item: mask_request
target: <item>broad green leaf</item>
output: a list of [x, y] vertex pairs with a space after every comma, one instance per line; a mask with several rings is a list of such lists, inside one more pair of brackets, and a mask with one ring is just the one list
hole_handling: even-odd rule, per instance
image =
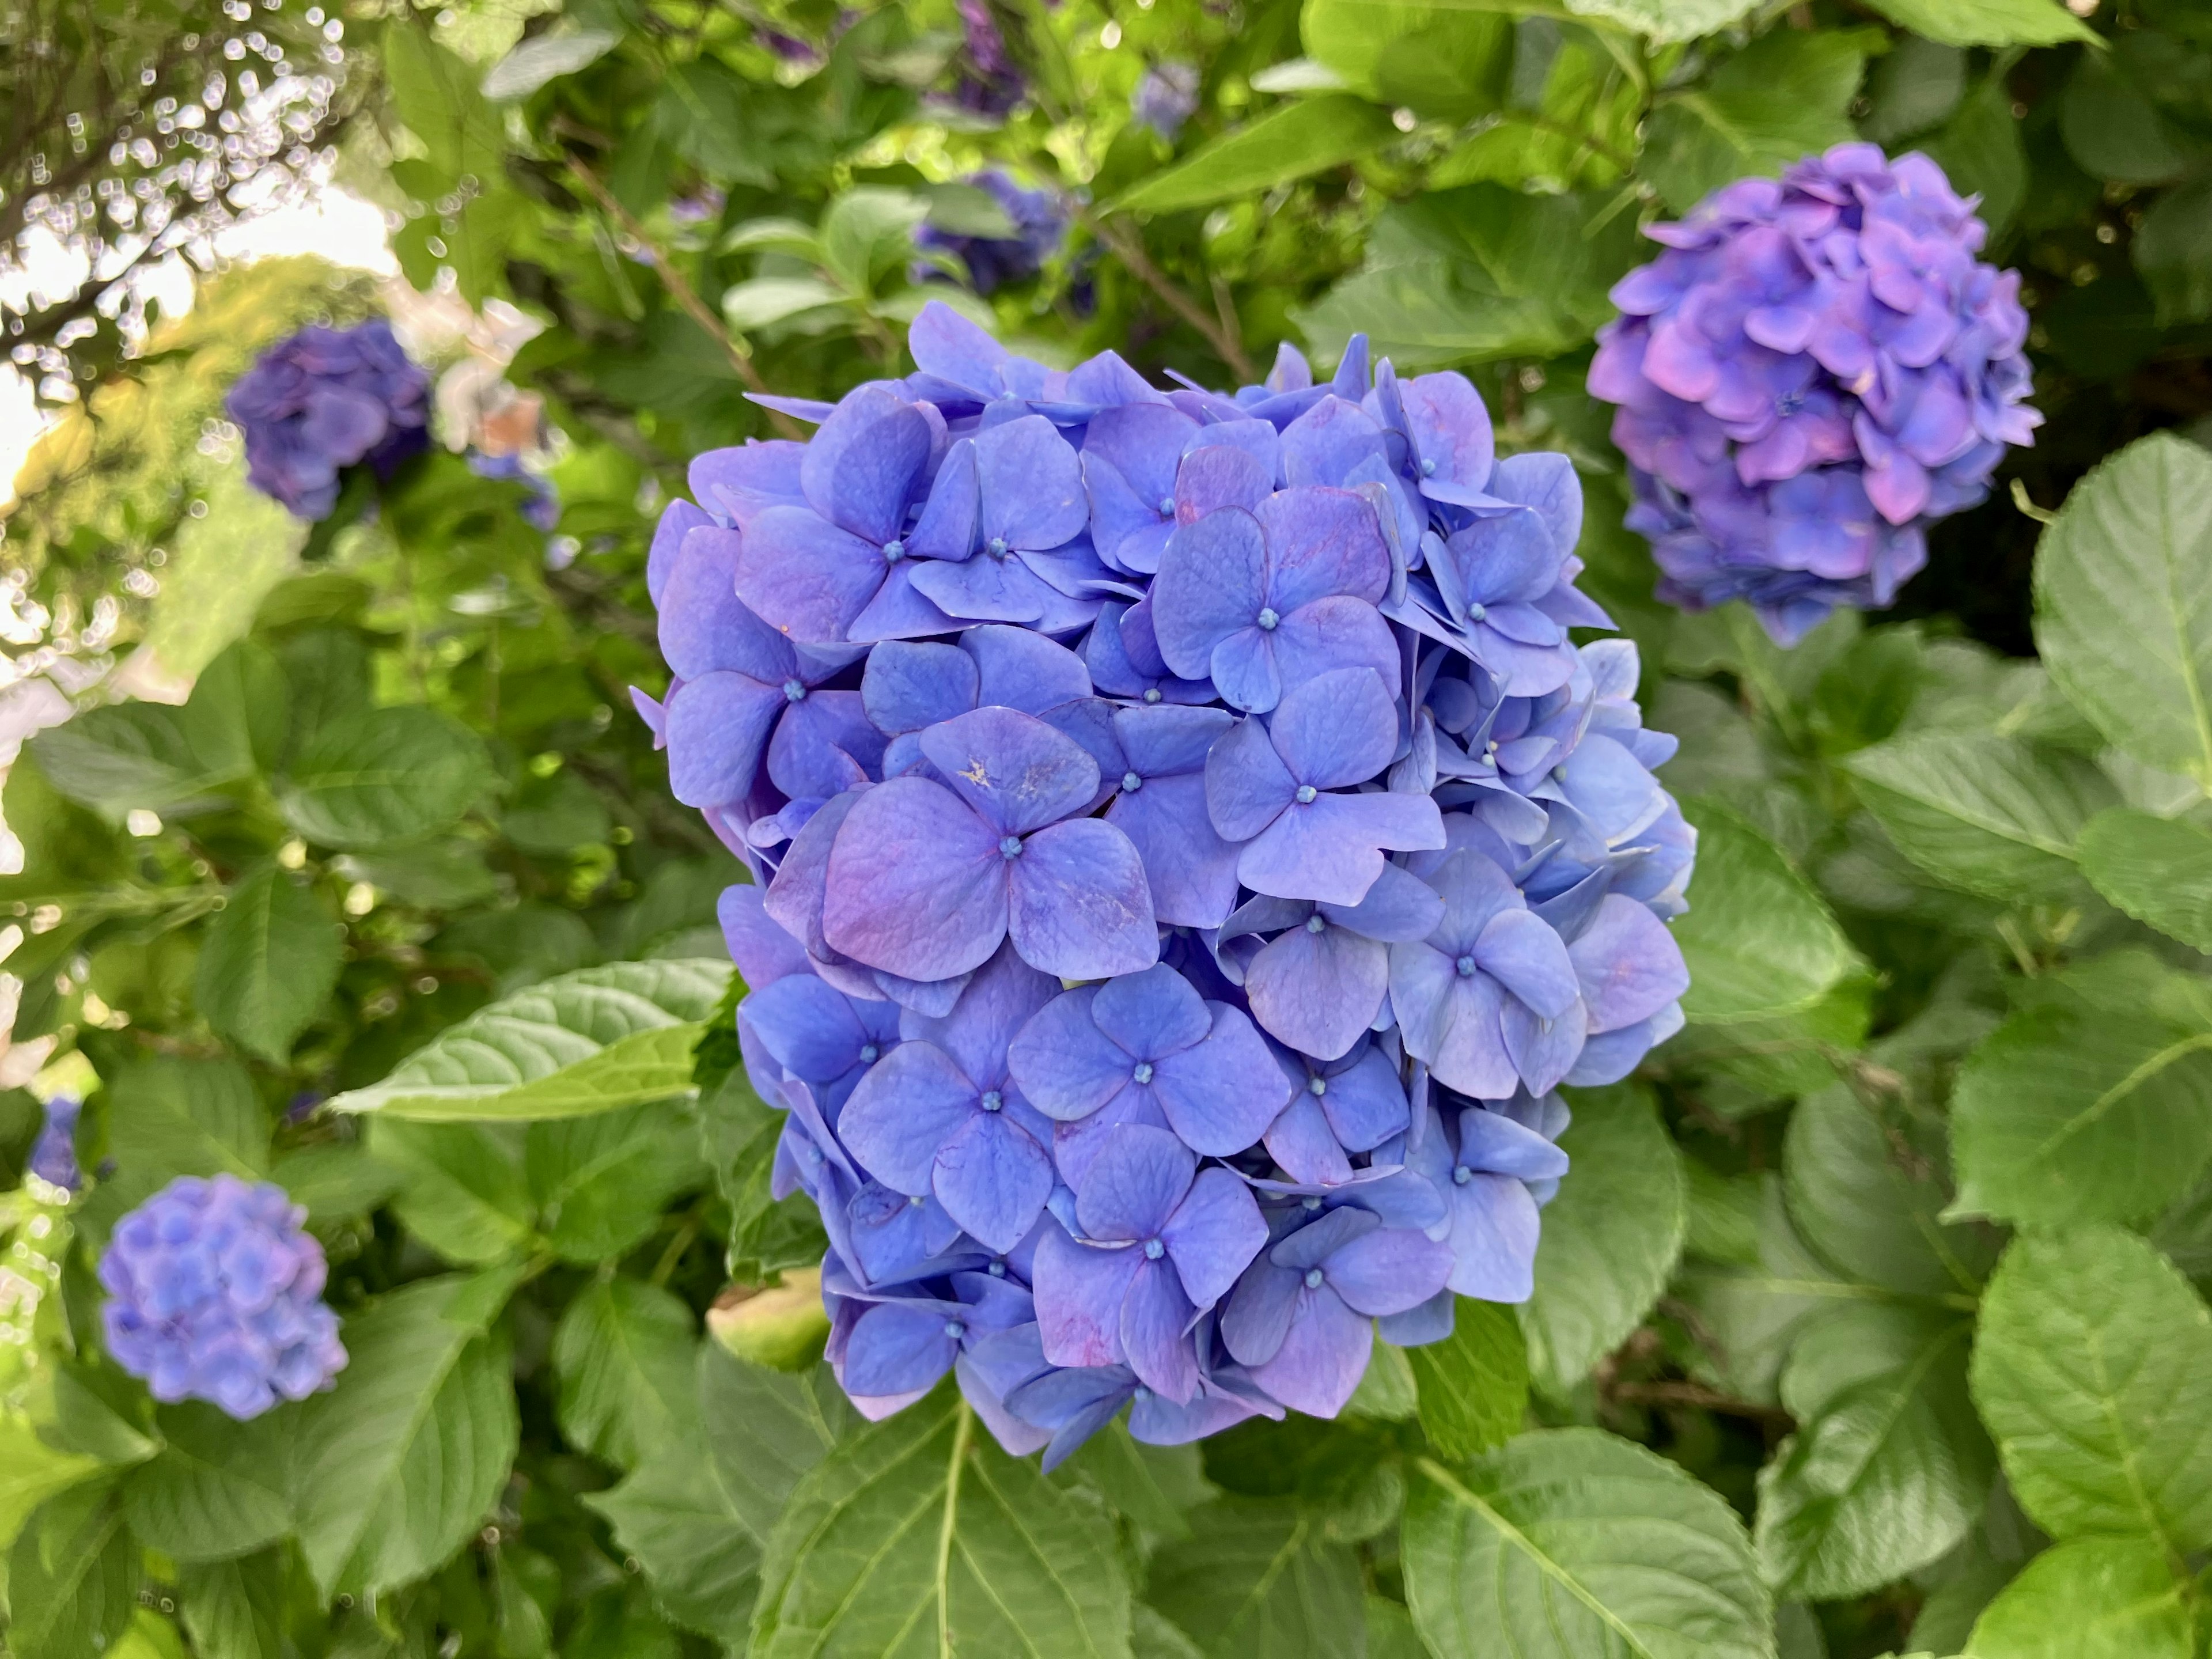
[[1866, 58], [1880, 43], [1879, 32], [1835, 30], [1813, 32], [1777, 27], [1725, 61], [1704, 85], [1668, 93], [1647, 121], [1644, 169], [1669, 209], [1684, 213], [1711, 191], [1739, 177], [1776, 173], [1808, 154], [1855, 137], [1846, 111], [1856, 92]]
[[2212, 836], [2192, 823], [2158, 817], [2130, 807], [2113, 807], [2098, 814], [2082, 830], [2077, 848], [2083, 872], [2105, 899], [2128, 915], [2201, 951], [2212, 952]]
[[301, 1149], [280, 1157], [270, 1170], [270, 1178], [283, 1187], [294, 1201], [306, 1207], [311, 1225], [362, 1216], [390, 1199], [405, 1183], [405, 1174], [355, 1145], [331, 1144]]
[[2120, 33], [2111, 43], [2120, 50], [2080, 54], [2059, 102], [2061, 131], [2069, 156], [2089, 174], [2109, 182], [2136, 185], [2164, 184], [2181, 178], [2206, 155], [2206, 145], [2185, 125], [2170, 119], [2145, 89], [2146, 79], [2154, 84], [2173, 72], [2171, 60], [2180, 43], [2163, 33], [2148, 33], [2144, 42], [2151, 61], [2129, 48], [2130, 35]]
[[180, 1613], [196, 1652], [210, 1659], [283, 1659], [283, 1559], [273, 1551], [251, 1557], [201, 1564], [182, 1564], [179, 1583]]
[[1376, 149], [1396, 136], [1388, 112], [1357, 96], [1331, 94], [1291, 102], [1210, 142], [1181, 162], [1152, 176], [1111, 204], [1115, 209], [1152, 212], [1177, 211], [1249, 194], [1346, 163]]
[[50, 1498], [98, 1474], [103, 1466], [96, 1458], [57, 1449], [44, 1441], [27, 1417], [0, 1410], [0, 1551], [13, 1544], [27, 1516]]
[[814, 276], [769, 276], [752, 279], [730, 287], [722, 295], [723, 315], [732, 329], [741, 334], [768, 327], [816, 310], [847, 304], [851, 297], [845, 290]]
[[341, 1330], [349, 1359], [331, 1391], [312, 1397], [299, 1411], [291, 1496], [297, 1537], [316, 1584], [325, 1598], [342, 1589], [359, 1595], [409, 1583], [438, 1568], [476, 1531], [506, 1483], [520, 1434], [510, 1358], [503, 1339], [487, 1333], [516, 1280], [513, 1269], [480, 1274], [443, 1276], [392, 1292]]
[[595, 1281], [572, 1301], [555, 1332], [552, 1357], [560, 1380], [559, 1422], [568, 1442], [625, 1469], [633, 1468], [656, 1447], [695, 1443], [699, 1431], [695, 1401], [696, 1328], [690, 1310], [669, 1291], [641, 1280], [618, 1277]]
[[659, 1601], [679, 1621], [712, 1635], [744, 1629], [756, 1600], [763, 1550], [790, 1492], [855, 1420], [826, 1366], [798, 1378], [747, 1364], [710, 1340], [697, 1346], [696, 1408], [705, 1442], [661, 1443], [617, 1486], [585, 1501], [609, 1520], [623, 1548], [639, 1559]]
[[2003, 74], [1991, 74], [1966, 98], [1950, 121], [1920, 146], [1944, 169], [1959, 191], [1981, 197], [1978, 211], [1994, 238], [2003, 234], [2025, 202], [2029, 185], [2029, 167], [2020, 123], [2013, 114], [2009, 89]]
[[1368, 1419], [1380, 1422], [1402, 1422], [1417, 1417], [1419, 1403], [1416, 1381], [1405, 1350], [1388, 1341], [1377, 1340], [1371, 1350], [1368, 1365], [1340, 1413], [1343, 1416]]
[[1844, 1280], [1808, 1250], [1791, 1224], [1778, 1178], [1750, 1176], [1757, 1189], [1753, 1261], [1691, 1261], [1678, 1277], [1674, 1291], [1713, 1340], [1693, 1355], [1692, 1374], [1742, 1398], [1762, 1402], [1777, 1401], [1782, 1369], [1795, 1342], [1812, 1321], [1844, 1303], [1865, 1300], [1870, 1291]]
[[1698, 833], [1698, 871], [1689, 910], [1671, 925], [1690, 972], [1691, 988], [1683, 999], [1684, 1013], [1694, 1024], [1729, 1024], [1813, 1009], [1838, 983], [1860, 969], [1862, 961], [1821, 898], [1771, 841], [1734, 811], [1708, 799], [1687, 803], [1685, 812]]
[[1330, 1540], [1322, 1513], [1292, 1502], [1225, 1497], [1200, 1507], [1191, 1516], [1192, 1539], [1155, 1555], [1146, 1597], [1212, 1659], [1246, 1659], [1262, 1653], [1273, 1659], [1334, 1659], [1359, 1650], [1365, 1614], [1358, 1561], [1347, 1547]]
[[477, 801], [494, 781], [489, 759], [477, 735], [449, 716], [422, 706], [363, 709], [321, 726], [294, 757], [277, 795], [287, 823], [310, 842], [342, 849], [363, 849], [425, 837], [453, 824]]
[[[2151, 1001], [2114, 1004], [2097, 994], [2094, 963], [2045, 982], [2043, 999], [2011, 1018], [1969, 1055], [1954, 1085], [1951, 1109], [1954, 1169], [1960, 1189], [1953, 1212], [2034, 1225], [2148, 1218], [2185, 1192], [2212, 1152], [2212, 1024]], [[2150, 995], [2165, 981], [2183, 991], [2190, 982], [2152, 963], [2145, 977]]]
[[669, 1098], [688, 1091], [700, 1025], [719, 1000], [731, 973], [728, 963], [701, 958], [613, 963], [557, 976], [501, 1000], [439, 1035], [376, 1085], [343, 1093], [331, 1101], [331, 1109], [429, 1120], [490, 1121], [572, 1117]]
[[1801, 1101], [1790, 1118], [1783, 1158], [1784, 1188], [1793, 1222], [1807, 1243], [1836, 1269], [1861, 1282], [1911, 1295], [1937, 1297], [1973, 1293], [1994, 1253], [1972, 1226], [1947, 1225], [1939, 1219], [1949, 1198], [1940, 1122], [1915, 1117], [1905, 1101], [1892, 1097], [1871, 1105], [1845, 1084], [1835, 1084]]
[[1760, 1474], [1756, 1542], [1767, 1578], [1779, 1594], [1807, 1600], [1832, 1600], [1866, 1594], [1939, 1559], [1966, 1536], [1980, 1513], [1994, 1466], [1990, 1447], [1967, 1399], [1965, 1366], [1972, 1322], [1960, 1315], [1935, 1316], [1874, 1306], [1840, 1308], [1808, 1329], [1795, 1347], [1782, 1382], [1782, 1400], [1801, 1425]]
[[1741, 1523], [1719, 1494], [1643, 1448], [1593, 1429], [1532, 1431], [1461, 1469], [1421, 1459], [1408, 1501], [1401, 1547], [1408, 1604], [1422, 1635], [1438, 1655], [1513, 1653], [1519, 1659], [1775, 1659], [1771, 1603]]
[[1566, 1393], [1640, 1324], [1675, 1269], [1687, 1228], [1686, 1194], [1680, 1159], [1650, 1092], [1634, 1085], [1575, 1091], [1571, 1102], [1575, 1119], [1559, 1142], [1570, 1158], [1570, 1176], [1545, 1210], [1534, 1267], [1534, 1296], [1519, 1310], [1531, 1370], [1540, 1384], [1553, 1393]]
[[525, 1131], [514, 1125], [419, 1122], [380, 1115], [369, 1122], [369, 1145], [375, 1158], [401, 1173], [404, 1184], [394, 1204], [394, 1212], [410, 1233], [450, 1261], [468, 1266], [491, 1262], [521, 1253], [534, 1239], [535, 1211], [524, 1169]]
[[422, 142], [429, 162], [450, 185], [465, 173], [487, 182], [502, 179], [505, 147], [501, 122], [478, 91], [477, 73], [463, 58], [433, 39], [428, 28], [404, 18], [387, 23], [381, 33], [383, 66], [400, 120]]
[[1443, 1341], [1419, 1346], [1404, 1351], [1416, 1382], [1419, 1420], [1430, 1444], [1449, 1461], [1464, 1461], [1504, 1443], [1522, 1429], [1527, 1413], [1529, 1367], [1526, 1342], [1512, 1309], [1463, 1297], [1456, 1300], [1454, 1333]]
[[2212, 454], [2171, 434], [2148, 436], [2099, 465], [2075, 487], [2039, 544], [2035, 568], [2035, 634], [2042, 660], [2069, 697], [2117, 745], [2148, 765], [2190, 775], [2212, 788]]
[[112, 1141], [121, 1172], [150, 1191], [175, 1176], [228, 1173], [249, 1181], [260, 1178], [268, 1168], [270, 1124], [246, 1072], [234, 1062], [154, 1056], [135, 1061], [115, 1075], [108, 1091]]
[[984, 1659], [1049, 1654], [1055, 1659], [1121, 1659], [1129, 1652], [1130, 1595], [1110, 1523], [1102, 1510], [1048, 1485], [1030, 1462], [1012, 1460], [998, 1449], [955, 1389], [948, 1387], [843, 1443], [801, 1479], [769, 1537], [748, 1652], [760, 1659], [838, 1653], [905, 1659], [954, 1653]]
[[1929, 40], [1955, 46], [2050, 46], [2073, 40], [2097, 41], [2098, 36], [2057, 0], [1871, 0], [1872, 8], [1900, 27]]
[[823, 214], [820, 228], [823, 263], [854, 294], [868, 294], [881, 276], [904, 264], [911, 256], [913, 232], [928, 215], [929, 203], [913, 192], [879, 186], [858, 186], [840, 195]]
[[1655, 45], [1686, 41], [1720, 33], [1758, 9], [1758, 0], [1565, 0], [1565, 9], [1574, 15], [1614, 23], [1647, 35]]
[[6, 1580], [9, 1615], [7, 1634], [10, 1653], [17, 1659], [99, 1659], [120, 1634], [134, 1613], [142, 1571], [141, 1552], [125, 1520], [121, 1504], [112, 1484], [104, 1482], [66, 1490], [46, 1502], [28, 1520], [8, 1557]]
[[1986, 896], [2021, 902], [2063, 902], [2079, 892], [2074, 842], [2090, 816], [2117, 800], [2117, 791], [2090, 762], [2003, 736], [1935, 734], [1908, 738], [1860, 751], [1845, 762], [1865, 803], [1905, 856], [1941, 882]]
[[1497, 110], [1510, 87], [1515, 33], [1513, 20], [1506, 15], [1405, 3], [1403, 0], [1306, 0], [1300, 15], [1300, 36], [1310, 57], [1359, 92], [1385, 105], [1403, 105], [1458, 122]]
[[2160, 196], [2146, 214], [2130, 246], [2132, 261], [2156, 301], [2158, 321], [2166, 325], [2201, 321], [2212, 314], [2212, 183], [2199, 176]]
[[199, 954], [196, 992], [199, 1010], [216, 1030], [264, 1059], [281, 1065], [288, 1059], [294, 1042], [315, 1016], [335, 987], [343, 964], [343, 933], [335, 908], [317, 887], [270, 862], [246, 876], [230, 890], [226, 905], [210, 925]]
[[283, 1431], [273, 1422], [240, 1423], [204, 1401], [161, 1407], [156, 1418], [163, 1444], [156, 1457], [129, 1473], [122, 1487], [124, 1508], [134, 1532], [143, 1544], [185, 1562], [226, 1559], [250, 1553], [283, 1537], [291, 1529], [285, 1467], [289, 1449]]
[[658, 1104], [532, 1124], [526, 1137], [525, 1166], [541, 1233], [548, 1245], [565, 1259], [586, 1263], [613, 1259], [637, 1245], [659, 1224], [661, 1212], [678, 1191], [705, 1177], [697, 1127], [679, 1107]]
[[1972, 1368], [1973, 1393], [2022, 1507], [2045, 1530], [2063, 1540], [2092, 1533], [2130, 1533], [2158, 1538], [2177, 1556], [2212, 1545], [2212, 1313], [2188, 1282], [2145, 1242], [2117, 1228], [2100, 1226], [2061, 1234], [2023, 1236], [2010, 1247], [1983, 1299]]
[[486, 74], [481, 88], [485, 98], [500, 100], [526, 97], [551, 81], [585, 68], [619, 44], [619, 36], [605, 29], [583, 28], [567, 33], [543, 35], [520, 41]]
[[[1152, 1446], [1135, 1441], [1124, 1423], [1115, 1422], [1091, 1437], [1055, 1474], [1060, 1485], [1078, 1480], [1092, 1486], [1113, 1510], [1156, 1540], [1182, 1540], [1192, 1536], [1188, 1513], [1216, 1492], [1206, 1477], [1199, 1446]], [[1376, 1355], [1400, 1352], [1378, 1342]]]
[[2162, 1547], [2148, 1538], [2098, 1537], [2065, 1541], [2034, 1559], [1984, 1611], [1972, 1629], [1964, 1659], [2188, 1659], [2199, 1650], [2194, 1640], [2189, 1588], [2177, 1578]]

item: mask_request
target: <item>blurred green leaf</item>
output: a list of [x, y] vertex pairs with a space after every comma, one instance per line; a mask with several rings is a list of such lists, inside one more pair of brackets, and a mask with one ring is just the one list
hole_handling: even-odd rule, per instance
[[343, 962], [342, 927], [335, 907], [319, 889], [271, 862], [265, 864], [235, 884], [207, 931], [198, 963], [197, 998], [201, 1012], [217, 1030], [263, 1058], [281, 1064], [289, 1056], [293, 1042], [317, 1014], [337, 982]]
[[478, 799], [493, 781], [489, 763], [480, 738], [457, 720], [428, 708], [397, 707], [358, 711], [325, 726], [304, 744], [291, 763], [278, 793], [280, 809], [294, 830], [313, 843], [344, 849], [368, 849], [424, 836], [450, 826]]
[[1388, 112], [1350, 94], [1324, 94], [1287, 104], [1206, 143], [1183, 161], [1149, 178], [1109, 204], [1116, 210], [1146, 212], [1172, 212], [1201, 206], [1273, 186], [1342, 165], [1381, 147], [1396, 136]]
[[2048, 46], [2067, 41], [2096, 41], [2100, 38], [2057, 0], [1872, 0], [1872, 8], [1900, 27], [1930, 40], [1956, 46]]
[[1738, 814], [1713, 801], [1688, 802], [1685, 812], [1698, 832], [1699, 879], [1689, 911], [1672, 924], [1692, 978], [1683, 1010], [1692, 1023], [1727, 1024], [1812, 1008], [1861, 962], [1823, 901], [1774, 845]]
[[1875, 31], [1807, 31], [1777, 27], [1724, 61], [1705, 85], [1668, 92], [1648, 119], [1643, 169], [1669, 208], [1683, 213], [1711, 191], [1739, 177], [1777, 173], [1805, 155], [1855, 137], [1847, 116], [1868, 57], [1880, 47]]
[[633, 1278], [598, 1279], [570, 1304], [555, 1333], [552, 1358], [560, 1378], [560, 1422], [570, 1443], [625, 1469], [633, 1468], [655, 1448], [696, 1443], [702, 1430], [692, 1391], [696, 1331], [690, 1311], [669, 1291]]
[[2060, 1544], [2031, 1561], [1975, 1622], [1968, 1646], [1973, 1659], [2186, 1659], [2196, 1651], [2189, 1587], [2176, 1577], [2163, 1547], [2148, 1537], [2082, 1538]]
[[1326, 1659], [1358, 1650], [1364, 1625], [1358, 1562], [1348, 1548], [1330, 1540], [1321, 1516], [1295, 1503], [1231, 1497], [1203, 1505], [1191, 1515], [1192, 1540], [1155, 1560], [1146, 1598], [1191, 1638], [1201, 1653], [1224, 1659], [1262, 1653], [1286, 1659]]
[[1460, 1462], [1505, 1443], [1522, 1430], [1526, 1418], [1528, 1388], [1528, 1358], [1525, 1339], [1512, 1310], [1502, 1305], [1458, 1297], [1453, 1334], [1443, 1340], [1404, 1350], [1417, 1386], [1419, 1422], [1430, 1443], [1443, 1457]]
[[2112, 807], [2098, 814], [2081, 830], [2077, 849], [2083, 872], [2102, 896], [2121, 910], [2200, 951], [2212, 952], [2212, 836], [2196, 825], [2126, 807]]

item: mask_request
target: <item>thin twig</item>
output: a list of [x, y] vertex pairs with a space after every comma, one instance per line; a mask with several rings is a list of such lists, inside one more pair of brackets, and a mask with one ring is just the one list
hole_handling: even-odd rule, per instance
[[[750, 392], [766, 396], [769, 391], [751, 357], [708, 307], [667, 253], [653, 240], [642, 225], [584, 161], [571, 155], [568, 167], [604, 210], [615, 219], [650, 259], [671, 295], [700, 327], [721, 345], [726, 356]], [[771, 425], [784, 438], [804, 441], [807, 433], [799, 423], [778, 410], [766, 410]]]
[[1079, 205], [1076, 210], [1079, 220], [1103, 242], [1128, 270], [1208, 341], [1225, 363], [1245, 382], [1258, 379], [1253, 362], [1233, 331], [1182, 290], [1153, 264], [1139, 240], [1127, 235], [1091, 210]]
[[1605, 1391], [1607, 1401], [1617, 1403], [1687, 1407], [1794, 1429], [1796, 1419], [1787, 1410], [1737, 1398], [1691, 1381], [1620, 1382], [1611, 1384]]

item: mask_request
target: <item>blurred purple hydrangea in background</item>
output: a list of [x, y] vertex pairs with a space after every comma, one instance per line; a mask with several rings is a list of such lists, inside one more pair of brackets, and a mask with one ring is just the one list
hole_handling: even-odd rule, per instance
[[1133, 92], [1131, 109], [1133, 124], [1149, 128], [1171, 144], [1198, 106], [1201, 76], [1197, 66], [1186, 62], [1167, 61], [1146, 68]]
[[1836, 608], [1883, 609], [1925, 562], [1927, 526], [1984, 498], [1990, 474], [2008, 446], [2028, 444], [2041, 417], [2032, 407], [2019, 276], [1977, 261], [1987, 230], [1933, 161], [1916, 152], [1891, 163], [1871, 144], [1850, 143], [1797, 162], [1779, 179], [1743, 179], [1714, 193], [1682, 220], [1646, 232], [1669, 250], [1616, 284], [1611, 297], [1625, 315], [1602, 330], [1588, 381], [1592, 395], [1619, 405], [1612, 435], [1632, 463], [1636, 502], [1627, 523], [1650, 538], [1663, 575], [1661, 597], [1692, 610], [1744, 599], [1778, 641], [1791, 644]]
[[211, 1178], [179, 1177], [119, 1220], [99, 1265], [99, 1277], [110, 1298], [102, 1310], [108, 1352], [126, 1372], [146, 1381], [157, 1401], [205, 1400], [243, 1421], [285, 1400], [300, 1400], [326, 1387], [347, 1362], [335, 1314], [321, 1301], [326, 1265], [320, 1244], [301, 1229], [306, 1214], [279, 1187], [221, 1174]]
[[744, 984], [738, 1033], [751, 1082], [785, 1118], [774, 1190], [810, 1195], [827, 1231], [828, 1358], [863, 1412], [880, 1418], [952, 1375], [1001, 1443], [1058, 1461], [1123, 1408], [1140, 1440], [1183, 1442], [1256, 1414], [1336, 1413], [1358, 1383], [1376, 1338], [1416, 1345], [1452, 1331], [1455, 1296], [1526, 1299], [1543, 1204], [1567, 1173], [1560, 1086], [1614, 1082], [1680, 1025], [1686, 969], [1665, 921], [1684, 909], [1695, 836], [1654, 775], [1674, 743], [1642, 727], [1632, 644], [1575, 644], [1569, 629], [1611, 624], [1577, 588], [1581, 488], [1563, 456], [1497, 456], [1483, 401], [1456, 374], [1402, 379], [1355, 338], [1328, 382], [1285, 347], [1266, 383], [1230, 393], [1154, 387], [1112, 351], [1062, 372], [1016, 356], [941, 303], [912, 325], [913, 374], [814, 408], [815, 436], [702, 453], [658, 529], [647, 568], [671, 688], [637, 703], [669, 750], [672, 782], [756, 876], [724, 894], [721, 921]]
[[384, 474], [427, 447], [430, 382], [428, 374], [407, 357], [386, 322], [379, 318], [347, 330], [307, 326], [264, 353], [233, 386], [225, 402], [228, 414], [243, 429], [250, 483], [304, 520], [319, 520], [332, 512], [343, 469], [364, 462]]
[[27, 1164], [28, 1171], [53, 1186], [72, 1193], [81, 1188], [82, 1176], [76, 1158], [74, 1137], [82, 1105], [75, 1097], [58, 1096], [45, 1103], [43, 1126], [32, 1147]]
[[1006, 46], [1005, 37], [988, 0], [956, 0], [963, 29], [964, 61], [951, 100], [956, 109], [994, 120], [1010, 112], [1026, 94], [1027, 85]]
[[[1007, 238], [960, 234], [926, 223], [915, 231], [915, 246], [927, 252], [955, 255], [964, 264], [975, 292], [987, 295], [1001, 286], [1034, 277], [1060, 247], [1068, 224], [1067, 210], [1053, 191], [1023, 186], [1006, 170], [994, 167], [967, 175], [962, 182], [986, 192], [1003, 209], [1016, 234]], [[917, 270], [918, 277], [931, 274], [933, 268], [925, 264]]]

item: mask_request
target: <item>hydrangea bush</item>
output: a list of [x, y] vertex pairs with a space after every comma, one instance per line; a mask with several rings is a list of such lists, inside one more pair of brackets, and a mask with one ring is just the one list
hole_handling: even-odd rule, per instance
[[2019, 275], [1978, 261], [1987, 228], [1932, 161], [1916, 152], [1891, 163], [1875, 145], [1852, 143], [1796, 163], [1778, 180], [1747, 178], [1717, 191], [1680, 222], [1646, 228], [1668, 251], [1616, 284], [1612, 297], [1625, 315], [1601, 331], [1588, 381], [1593, 396], [1619, 405], [1612, 436], [1632, 464], [1636, 497], [1628, 524], [1652, 539], [1665, 599], [1699, 610], [1741, 598], [1783, 643], [1793, 643], [1838, 605], [1883, 610], [1927, 561], [1927, 526], [1980, 501], [2007, 446], [2028, 444], [2042, 417], [2023, 402], [2031, 389]]
[[756, 873], [723, 896], [748, 1072], [763, 1097], [787, 1112], [775, 1182], [820, 1206], [832, 1365], [862, 1412], [879, 1417], [917, 1401], [949, 1370], [1006, 1447], [1064, 1457], [1128, 1401], [1138, 1438], [1173, 1443], [1287, 1408], [1333, 1418], [1360, 1382], [1374, 1329], [1402, 1346], [1448, 1336], [1456, 1295], [1525, 1300], [1544, 1201], [1566, 1171], [1559, 1085], [1615, 1082], [1678, 1027], [1687, 973], [1664, 921], [1682, 910], [1696, 837], [1653, 774], [1674, 745], [1641, 725], [1633, 645], [1572, 641], [1608, 617], [1576, 587], [1582, 491], [1562, 455], [1498, 456], [1485, 403], [1458, 374], [1400, 377], [1356, 338], [1328, 382], [1286, 346], [1266, 383], [1229, 394], [1152, 386], [1109, 351], [1061, 374], [1012, 355], [945, 307], [931, 305], [909, 337], [917, 372], [819, 409], [815, 435], [703, 453], [657, 533], [650, 570], [672, 681], [665, 703], [640, 700], [667, 744], [672, 782]]

